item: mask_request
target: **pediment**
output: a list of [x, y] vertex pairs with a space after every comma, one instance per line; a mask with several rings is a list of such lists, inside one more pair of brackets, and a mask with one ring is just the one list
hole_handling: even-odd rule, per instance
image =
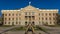
[[27, 6], [21, 9], [24, 10], [38, 10], [38, 9], [30, 5], [28, 6]]

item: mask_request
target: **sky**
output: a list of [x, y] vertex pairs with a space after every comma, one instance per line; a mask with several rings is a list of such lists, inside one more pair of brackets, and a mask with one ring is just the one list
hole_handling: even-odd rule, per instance
[[[29, 5], [29, 2], [31, 2], [31, 5], [37, 8], [44, 9], [56, 9], [60, 10], [60, 5], [60, 0], [0, 0], [0, 17], [2, 15], [1, 10], [13, 10], [23, 8]], [[59, 15], [60, 13], [60, 12], [59, 10]]]

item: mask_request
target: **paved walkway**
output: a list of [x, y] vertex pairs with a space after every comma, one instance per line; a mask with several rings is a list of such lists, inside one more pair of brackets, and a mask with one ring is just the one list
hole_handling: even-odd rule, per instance
[[60, 27], [52, 27], [44, 26], [40, 26], [45, 28], [49, 30], [46, 31], [49, 32], [51, 34], [60, 34]]
[[0, 33], [3, 33], [8, 31], [14, 28], [21, 27], [19, 26], [14, 26], [6, 28], [0, 27], [1, 29], [0, 28]]
[[[45, 28], [49, 30], [46, 31], [49, 32], [51, 34], [60, 34], [60, 27], [52, 27], [42, 26], [40, 26]], [[24, 31], [9, 31], [5, 33], [9, 34], [24, 34], [26, 32]], [[12, 26], [14, 27], [4, 28], [0, 27], [0, 33], [13, 28], [19, 27], [21, 26]], [[41, 31], [35, 31], [35, 34], [39, 34], [39, 33], [43, 34], [47, 34], [45, 32]], [[28, 33], [31, 34], [31, 32]], [[3, 32], [3, 34], [4, 34], [4, 33]]]
[[[25, 34], [25, 31], [7, 31], [9, 32], [3, 33], [4, 34]], [[39, 34], [39, 33], [43, 34], [47, 34], [41, 31], [35, 31], [35, 34]], [[28, 34], [32, 34], [32, 32], [28, 32]]]

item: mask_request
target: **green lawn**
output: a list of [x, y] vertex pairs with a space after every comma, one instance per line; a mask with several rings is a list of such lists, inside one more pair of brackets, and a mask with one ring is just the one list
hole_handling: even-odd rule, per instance
[[[26, 27], [17, 27], [19, 28], [15, 28], [10, 31], [24, 31], [28, 28]], [[40, 30], [37, 26], [33, 28], [35, 29], [33, 30], [37, 30], [35, 31]], [[46, 28], [42, 28], [44, 30], [48, 30]]]
[[24, 27], [18, 27], [16, 28], [15, 28], [9, 31], [22, 31], [27, 29]]
[[3, 25], [1, 26], [0, 27], [12, 27], [12, 25]]

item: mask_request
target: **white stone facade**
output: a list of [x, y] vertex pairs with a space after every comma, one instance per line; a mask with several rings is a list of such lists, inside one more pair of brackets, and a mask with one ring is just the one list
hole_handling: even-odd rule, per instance
[[28, 23], [32, 23], [34, 25], [45, 25], [46, 24], [51, 25], [55, 25], [57, 23], [56, 16], [57, 18], [58, 9], [39, 9], [29, 5], [30, 6], [28, 6], [24, 8], [22, 8], [18, 10], [2, 10], [1, 13], [2, 11], [3, 20], [3, 24], [6, 25], [27, 25]]

